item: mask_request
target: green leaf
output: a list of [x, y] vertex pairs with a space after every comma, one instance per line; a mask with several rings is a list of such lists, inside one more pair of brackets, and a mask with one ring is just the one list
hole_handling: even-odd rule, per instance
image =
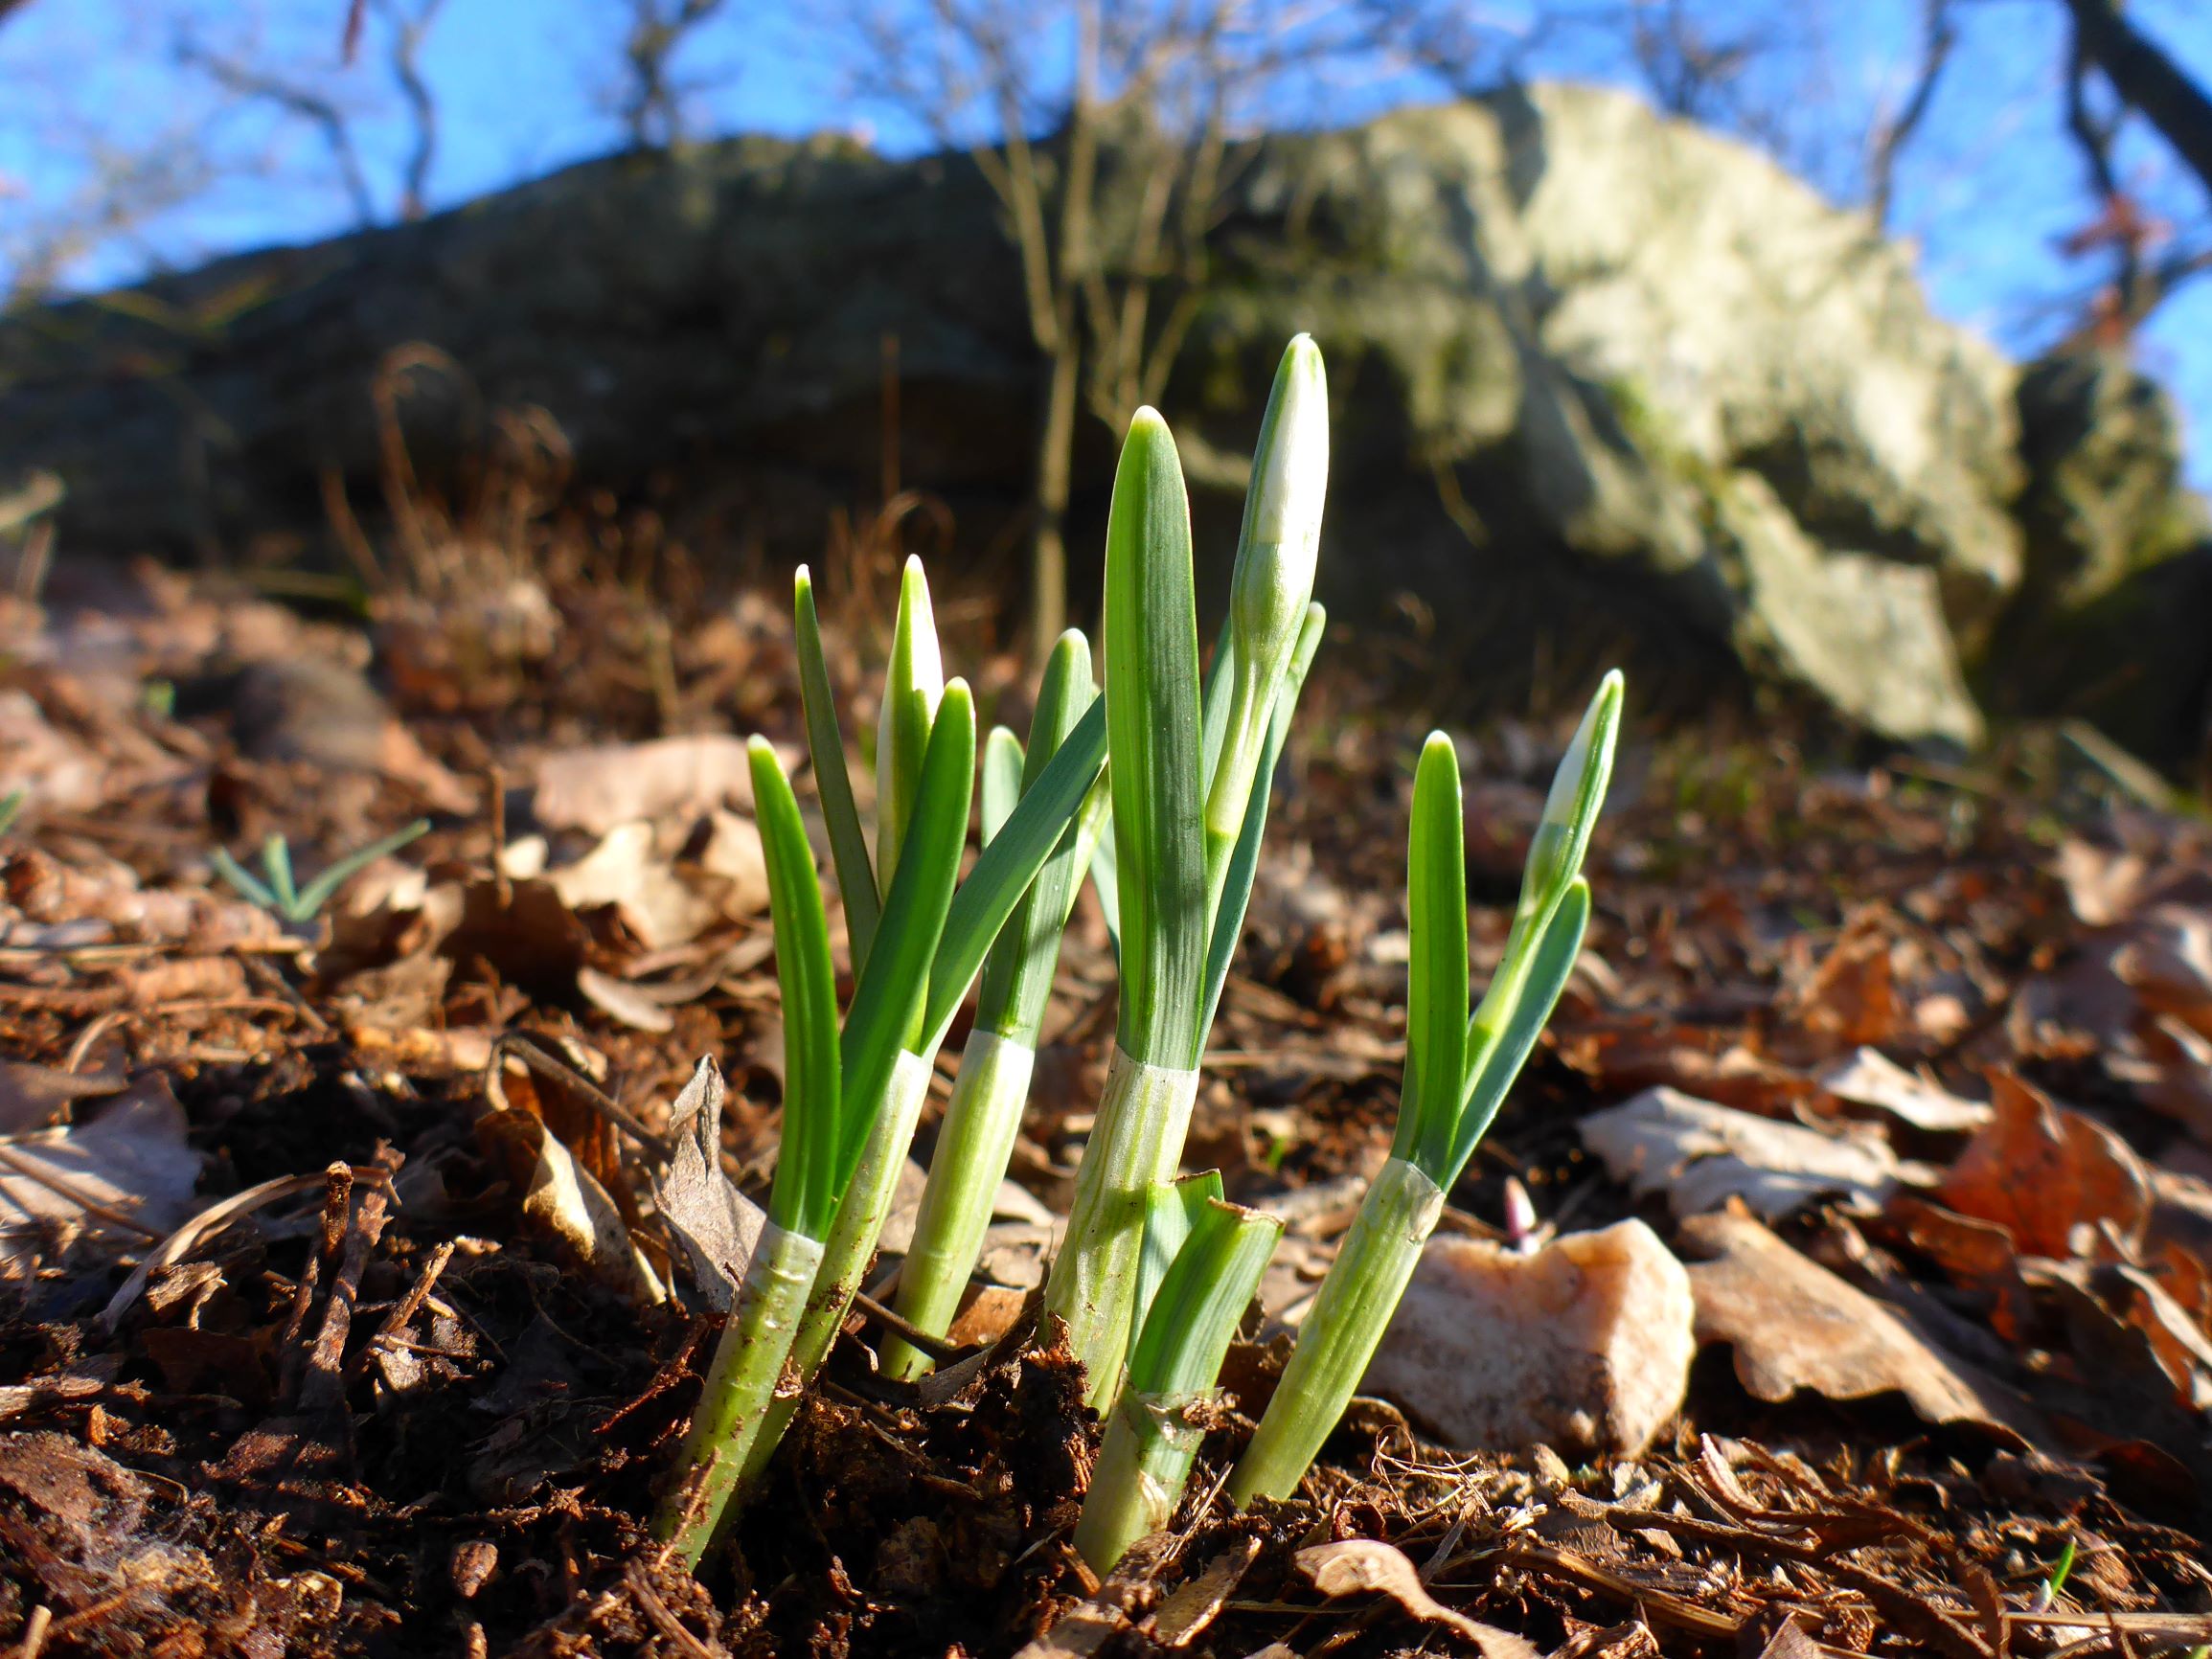
[[318, 914], [340, 885], [376, 859], [400, 850], [429, 831], [431, 825], [427, 819], [420, 819], [405, 828], [342, 857], [318, 875], [298, 896], [296, 902], [297, 920], [307, 920]]
[[1146, 407], [1133, 418], [1117, 470], [1108, 522], [1105, 602], [1106, 689], [1123, 945], [1119, 1042], [1131, 1059], [1183, 1070], [1196, 1065], [1208, 926], [1201, 798], [1201, 732], [1190, 527], [1184, 482], [1174, 440], [1157, 413]]
[[1463, 1094], [1470, 1001], [1465, 842], [1460, 770], [1450, 739], [1437, 731], [1427, 739], [1417, 767], [1408, 852], [1409, 975], [1406, 1024], [1407, 1054], [1394, 1152], [1432, 1173], [1450, 1157]]
[[886, 668], [877, 752], [878, 789], [877, 873], [887, 900], [910, 821], [915, 814], [927, 744], [944, 687], [942, 659], [926, 580], [919, 557], [909, 557], [902, 575], [892, 649]]
[[1105, 763], [1107, 743], [1104, 701], [1095, 701], [1060, 747], [960, 886], [945, 923], [943, 941], [928, 973], [928, 1003], [924, 1024], [926, 1042], [941, 1040], [999, 933], [1077, 813]]
[[263, 863], [269, 890], [274, 894], [279, 910], [289, 920], [297, 920], [296, 912], [298, 896], [294, 882], [288, 844], [285, 836], [279, 833], [270, 833], [263, 843]]
[[1213, 1389], [1223, 1358], [1284, 1226], [1275, 1216], [1213, 1199], [1203, 1206], [1157, 1289], [1132, 1352], [1127, 1387], [1136, 1393], [1174, 1396]]
[[1118, 963], [1121, 949], [1120, 906], [1116, 842], [1111, 824], [1109, 788], [1106, 811], [1094, 850], [1089, 873], [1109, 937], [1109, 943]]
[[[991, 948], [978, 995], [977, 1021], [979, 1028], [1033, 1039], [1050, 990], [1064, 928], [1089, 851], [1083, 809], [1066, 822], [1066, 827]], [[1043, 777], [1051, 760], [1096, 700], [1088, 643], [1081, 633], [1071, 629], [1055, 645], [1042, 676], [1021, 786], [1024, 793]]]
[[986, 741], [982, 768], [981, 802], [981, 843], [988, 846], [1017, 804], [1021, 790], [1025, 758], [1022, 742], [1009, 728], [998, 726], [992, 729]]
[[216, 871], [250, 902], [272, 912], [279, 910], [278, 899], [269, 887], [244, 868], [226, 849], [217, 847], [210, 858]]
[[1310, 606], [1290, 661], [1279, 686], [1264, 752], [1254, 777], [1251, 798], [1225, 870], [1224, 885], [1214, 914], [1208, 946], [1206, 993], [1199, 1032], [1200, 1046], [1211, 1027], [1242, 931], [1256, 875], [1275, 775], [1290, 721], [1326, 625], [1326, 609], [1318, 603]]
[[794, 617], [801, 687], [810, 754], [837, 874], [855, 974], [865, 966], [880, 912], [880, 899], [868, 842], [857, 812], [824, 650], [810, 573], [802, 564], [794, 580]]
[[975, 730], [972, 699], [964, 681], [955, 680], [945, 689], [919, 776], [906, 850], [891, 884], [874, 948], [854, 993], [841, 1043], [844, 1108], [836, 1173], [839, 1193], [849, 1185], [900, 1051], [921, 1043], [921, 1019], [966, 840], [975, 772]]
[[1479, 1028], [1472, 1034], [1467, 1095], [1452, 1144], [1449, 1167], [1426, 1171], [1448, 1192], [1458, 1178], [1535, 1046], [1559, 999], [1580, 953], [1590, 914], [1591, 898], [1588, 882], [1579, 877], [1571, 883], [1545, 925], [1520, 993], [1506, 1011], [1502, 1028], [1494, 1036]]
[[778, 1226], [819, 1240], [828, 1235], [843, 1187], [835, 1171], [842, 1104], [835, 982], [818, 872], [792, 789], [771, 744], [757, 736], [748, 746], [756, 819], [760, 830], [767, 877], [784, 1028], [786, 1075], [782, 1148], [771, 1192], [770, 1214]]
[[1210, 1204], [1223, 1202], [1223, 1182], [1218, 1170], [1205, 1171], [1154, 1185], [1147, 1194], [1144, 1238], [1138, 1266], [1137, 1288], [1131, 1332], [1132, 1347], [1167, 1274]]

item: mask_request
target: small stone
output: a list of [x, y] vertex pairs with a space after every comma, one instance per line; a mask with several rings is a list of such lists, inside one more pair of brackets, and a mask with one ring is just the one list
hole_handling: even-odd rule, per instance
[[456, 1544], [451, 1551], [449, 1568], [451, 1580], [458, 1594], [465, 1600], [473, 1598], [494, 1573], [498, 1560], [497, 1546], [487, 1540], [470, 1540]]
[[1361, 1390], [1393, 1399], [1424, 1429], [1461, 1448], [1513, 1449], [1541, 1443], [1579, 1455], [1639, 1452], [1682, 1401], [1695, 1348], [1693, 1297], [1687, 1271], [1644, 1222], [1631, 1219], [1603, 1230], [1566, 1235], [1534, 1254], [1520, 1256], [1490, 1242], [1455, 1237], [1431, 1239]]

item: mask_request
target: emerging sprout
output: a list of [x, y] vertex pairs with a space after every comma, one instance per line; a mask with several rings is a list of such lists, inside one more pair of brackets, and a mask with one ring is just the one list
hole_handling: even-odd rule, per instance
[[[279, 832], [268, 836], [262, 847], [263, 878], [256, 878], [224, 849], [217, 847], [212, 860], [215, 869], [239, 895], [295, 927], [312, 921], [343, 883], [380, 857], [399, 851], [429, 831], [428, 820], [418, 820], [402, 830], [343, 855], [304, 887], [297, 887], [287, 839]], [[19, 796], [10, 798], [19, 807]]]
[[930, 708], [918, 769], [892, 788], [903, 794], [903, 844], [888, 857], [880, 834], [872, 852], [855, 811], [807, 573], [795, 581], [794, 613], [810, 742], [857, 966], [852, 1000], [839, 1022], [821, 887], [794, 797], [771, 748], [757, 741], [752, 752], [756, 802], [768, 873], [788, 1069], [784, 1137], [765, 1230], [725, 1328], [675, 1477], [655, 1517], [655, 1532], [696, 1564], [724, 1526], [733, 1504], [760, 1473], [788, 1422], [798, 1393], [780, 1384], [811, 1380], [844, 1321], [879, 1235], [915, 1127], [934, 1056], [992, 943], [1071, 825], [1105, 763], [1105, 721], [1094, 713], [1079, 720], [955, 893], [975, 781], [976, 740], [972, 697], [959, 679], [920, 699], [938, 657], [921, 572], [910, 566], [901, 600], [902, 663], [892, 691], [907, 712], [893, 719], [892, 742], [907, 741], [924, 700]]
[[1417, 768], [1408, 857], [1409, 970], [1406, 1063], [1393, 1151], [1371, 1185], [1303, 1327], [1278, 1390], [1229, 1482], [1232, 1501], [1286, 1496], [1296, 1488], [1350, 1399], [1388, 1327], [1445, 1201], [1533, 1048], [1573, 967], [1587, 925], [1591, 895], [1579, 870], [1607, 788], [1620, 716], [1623, 681], [1617, 672], [1607, 675], [1562, 761], [1532, 851], [1503, 958], [1479, 1008], [1470, 1017], [1464, 831], [1459, 769], [1452, 744], [1441, 732], [1428, 738]]
[[1211, 838], [1232, 840], [1243, 820], [1277, 687], [1285, 673], [1313, 591], [1329, 462], [1327, 386], [1320, 352], [1308, 335], [1293, 338], [1282, 358], [1262, 427], [1232, 580], [1225, 655], [1229, 696], [1225, 739], [1210, 782], [1206, 824]]
[[1220, 1175], [1212, 1172], [1155, 1187], [1149, 1197], [1137, 1302], [1140, 1323], [1129, 1359], [1128, 1381], [1110, 1417], [1073, 1542], [1095, 1572], [1107, 1573], [1134, 1539], [1168, 1526], [1181, 1498], [1200, 1441], [1214, 1412], [1220, 1368], [1284, 1226], [1279, 1218], [1222, 1201]]
[[[1246, 674], [1238, 667], [1240, 629], [1233, 617], [1204, 696], [1199, 684], [1188, 508], [1176, 447], [1163, 420], [1148, 408], [1133, 419], [1118, 466], [1108, 521], [1105, 598], [1106, 711], [1110, 756], [1112, 870], [1121, 979], [1118, 1036], [1093, 1130], [1082, 1157], [1067, 1232], [1045, 1289], [1045, 1310], [1062, 1322], [1088, 1375], [1088, 1401], [1102, 1410], [1116, 1398], [1135, 1322], [1136, 1266], [1143, 1242], [1148, 1193], [1177, 1171], [1197, 1084], [1197, 1066], [1249, 901], [1274, 761], [1322, 628], [1319, 607], [1299, 602], [1288, 639], [1259, 642], [1281, 656], [1270, 675]], [[1268, 455], [1297, 448], [1280, 436], [1264, 452], [1253, 489], [1272, 479], [1279, 494], [1269, 511], [1247, 510], [1247, 525], [1281, 530], [1310, 498]], [[1309, 394], [1286, 390], [1310, 375], [1308, 343], [1294, 343], [1278, 379], [1271, 424], [1280, 432], [1286, 406], [1296, 404], [1301, 430], [1316, 418]], [[1206, 807], [1208, 760], [1216, 801], [1236, 800], [1217, 816]], [[1249, 606], [1278, 632], [1275, 604]]]

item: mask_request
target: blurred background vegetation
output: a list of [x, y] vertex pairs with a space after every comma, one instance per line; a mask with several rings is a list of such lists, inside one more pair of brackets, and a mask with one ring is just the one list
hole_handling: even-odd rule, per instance
[[1337, 383], [1338, 466], [1323, 590], [1370, 643], [1374, 674], [1438, 707], [1575, 701], [1605, 659], [1630, 657], [1661, 709], [1785, 703], [1890, 741], [1972, 746], [1995, 717], [2079, 718], [2180, 779], [2203, 762], [2212, 689], [2212, 564], [2197, 486], [2212, 477], [2212, 32], [2195, 0], [0, 0], [0, 508], [23, 591], [72, 552], [335, 574], [368, 599], [523, 589], [586, 554], [697, 596], [830, 547], [831, 581], [862, 590], [902, 547], [934, 551], [989, 635], [1012, 649], [1089, 615], [1107, 458], [1131, 410], [1159, 402], [1179, 428], [1213, 566], [1223, 559], [1266, 364], [1294, 328], [1320, 337]]

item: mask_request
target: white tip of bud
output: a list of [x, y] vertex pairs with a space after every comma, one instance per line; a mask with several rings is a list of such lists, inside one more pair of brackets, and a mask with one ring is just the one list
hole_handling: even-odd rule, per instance
[[910, 556], [903, 571], [892, 648], [878, 719], [878, 823], [877, 852], [879, 879], [887, 894], [919, 782], [930, 729], [946, 690], [941, 652], [927, 583], [920, 557]]
[[1549, 905], [1576, 875], [1609, 780], [1624, 698], [1624, 678], [1617, 669], [1604, 677], [1555, 773], [1533, 844], [1524, 879], [1522, 904]]
[[1289, 343], [1278, 371], [1254, 464], [1251, 540], [1262, 543], [1316, 540], [1327, 484], [1329, 458], [1328, 393], [1325, 370], [1319, 350], [1309, 336], [1301, 333]]
[[893, 692], [921, 697], [927, 717], [933, 717], [945, 687], [942, 656], [929, 589], [920, 557], [909, 556], [902, 574], [891, 661], [887, 667], [885, 714], [891, 716]]
[[1593, 786], [1601, 790], [1608, 773], [1623, 694], [1623, 676], [1618, 669], [1605, 675], [1559, 765], [1548, 793], [1543, 815], [1545, 823], [1562, 827], [1574, 820], [1584, 797]]
[[1292, 641], [1312, 593], [1329, 466], [1329, 422], [1326, 375], [1319, 350], [1308, 335], [1299, 334], [1288, 346], [1276, 376], [1254, 462], [1243, 536], [1231, 599], [1233, 620], [1247, 647], [1269, 663]]
[[1508, 1176], [1503, 1188], [1504, 1231], [1508, 1244], [1516, 1251], [1527, 1248], [1532, 1244], [1539, 1223], [1536, 1208], [1526, 1188], [1517, 1177]]

